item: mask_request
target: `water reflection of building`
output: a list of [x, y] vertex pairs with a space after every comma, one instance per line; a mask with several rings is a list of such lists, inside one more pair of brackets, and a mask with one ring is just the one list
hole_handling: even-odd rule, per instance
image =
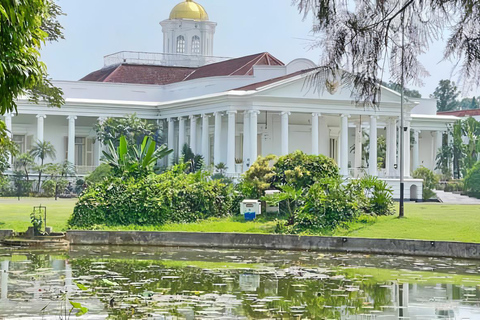
[[242, 291], [251, 292], [257, 291], [260, 285], [260, 275], [256, 274], [245, 273], [239, 275], [239, 284], [240, 288]]
[[[401, 283], [391, 283], [389, 289], [391, 296], [391, 304], [388, 306], [382, 306], [380, 312], [369, 314], [345, 315], [341, 319], [349, 320], [390, 319], [427, 320], [433, 319], [452, 320], [468, 320], [480, 319], [480, 310], [477, 304], [471, 302], [480, 300], [475, 288], [462, 285], [446, 284], [429, 285]], [[469, 294], [470, 291], [475, 291], [475, 294]]]
[[[0, 266], [0, 319], [15, 319], [19, 318], [28, 319], [58, 319], [60, 314], [61, 303], [68, 304], [67, 300], [63, 300], [59, 298], [61, 292], [66, 292], [67, 296], [74, 291], [74, 285], [71, 265], [65, 259], [53, 259], [48, 255], [32, 255], [32, 257], [21, 259], [21, 256], [14, 256], [9, 260], [2, 260]], [[89, 299], [84, 302], [90, 309], [98, 314], [94, 319], [104, 319], [107, 315], [103, 312], [104, 306], [98, 299]], [[42, 310], [46, 311], [42, 316]], [[82, 318], [88, 319], [88, 316]], [[69, 303], [67, 308], [70, 309]]]

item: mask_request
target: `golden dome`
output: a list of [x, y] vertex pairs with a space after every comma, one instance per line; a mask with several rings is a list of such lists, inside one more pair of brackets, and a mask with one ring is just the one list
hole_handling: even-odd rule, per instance
[[200, 20], [204, 21], [209, 19], [206, 11], [203, 7], [192, 0], [186, 0], [178, 4], [171, 11], [169, 19], [181, 19]]

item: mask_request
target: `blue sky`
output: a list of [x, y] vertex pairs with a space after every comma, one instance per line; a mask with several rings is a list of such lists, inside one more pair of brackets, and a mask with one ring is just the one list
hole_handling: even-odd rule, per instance
[[[103, 56], [120, 51], [132, 51], [161, 52], [163, 38], [159, 22], [167, 18], [171, 10], [180, 0], [56, 0], [67, 15], [60, 19], [63, 26], [66, 39], [57, 43], [48, 44], [42, 51], [42, 58], [46, 63], [50, 74], [54, 80], [77, 80], [89, 73], [103, 67]], [[296, 58], [308, 58], [317, 63], [321, 48], [310, 49], [313, 38], [310, 32], [313, 20], [311, 16], [304, 20], [289, 0], [197, 0], [205, 7], [211, 20], [218, 23], [213, 53], [217, 56], [237, 57], [267, 51], [286, 63]], [[418, 88], [425, 98], [433, 92], [440, 79], [448, 79], [457, 80], [457, 76], [451, 75], [452, 63], [447, 62], [439, 63], [442, 57], [443, 47], [440, 42], [431, 46], [430, 51], [421, 58], [432, 76], [424, 80], [426, 86]]]

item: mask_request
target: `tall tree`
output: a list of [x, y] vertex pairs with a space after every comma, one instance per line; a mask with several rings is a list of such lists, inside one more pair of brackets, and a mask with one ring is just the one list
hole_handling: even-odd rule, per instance
[[5, 170], [9, 169], [10, 165], [9, 164], [9, 157], [17, 155], [18, 151], [17, 145], [11, 140], [10, 135], [6, 128], [5, 122], [0, 121], [0, 175], [2, 175]]
[[142, 143], [145, 137], [151, 137], [159, 146], [162, 142], [162, 137], [160, 133], [160, 127], [155, 123], [150, 122], [147, 120], [139, 118], [135, 113], [131, 115], [128, 115], [123, 118], [108, 118], [103, 121], [98, 121], [94, 128], [95, 128], [97, 135], [97, 139], [101, 141], [104, 145], [109, 145], [111, 141], [115, 147], [119, 147], [120, 137], [123, 136], [126, 138], [128, 143], [134, 145], [138, 145]]
[[39, 51], [46, 41], [54, 41], [63, 38], [62, 29], [56, 17], [63, 14], [59, 6], [52, 0], [23, 0], [21, 1], [1, 1], [0, 7], [0, 115], [9, 112], [16, 112], [17, 108], [15, 101], [20, 95], [28, 95], [34, 101], [44, 100], [48, 103], [59, 107], [63, 102], [62, 93], [60, 89], [54, 87], [49, 80], [45, 64], [40, 61], [40, 55]]
[[56, 151], [54, 147], [50, 142], [44, 141], [36, 141], [30, 152], [31, 156], [40, 160], [40, 165], [36, 167], [39, 175], [37, 189], [38, 193], [40, 190], [42, 173], [45, 168], [44, 166], [44, 162], [47, 157], [49, 157], [54, 160], [56, 157]]
[[417, 57], [427, 51], [432, 42], [438, 39], [446, 29], [451, 30], [445, 52], [445, 58], [455, 58], [459, 63], [463, 77], [469, 84], [480, 85], [480, 42], [479, 31], [480, 1], [436, 0], [427, 1], [415, 0], [351, 1], [345, 0], [292, 0], [306, 17], [312, 11], [316, 21], [313, 30], [314, 34], [319, 35], [318, 42], [313, 44], [323, 49], [320, 65], [312, 81], [322, 87], [328, 88], [334, 82], [345, 85], [353, 85], [352, 95], [356, 102], [369, 106], [378, 106], [380, 91], [379, 83], [383, 74], [388, 71], [394, 83], [400, 83], [403, 77], [407, 83], [422, 85], [421, 78], [429, 74]]
[[437, 111], [443, 112], [444, 111], [451, 111], [456, 110], [459, 106], [459, 102], [456, 100], [460, 93], [457, 88], [454, 82], [447, 80], [440, 80], [439, 84], [432, 95], [432, 97], [437, 99]]

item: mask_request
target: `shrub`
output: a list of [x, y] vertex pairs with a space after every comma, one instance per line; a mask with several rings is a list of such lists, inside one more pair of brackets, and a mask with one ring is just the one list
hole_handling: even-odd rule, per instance
[[[65, 179], [61, 179], [57, 181], [53, 180], [47, 180], [42, 183], [43, 195], [43, 196], [50, 197], [56, 196], [55, 195], [56, 188], [58, 191], [58, 193], [62, 193], [68, 184], [68, 181]], [[58, 190], [57, 187], [57, 183], [58, 185]]]
[[280, 157], [274, 166], [274, 172], [275, 174], [273, 184], [277, 186], [288, 184], [292, 185], [295, 189], [302, 188], [308, 188], [314, 184], [315, 182], [325, 178], [331, 178], [335, 179], [340, 177], [338, 167], [334, 160], [323, 155], [308, 155], [300, 151], [296, 151], [296, 152]]
[[[435, 194], [433, 191], [437, 186], [439, 182], [439, 176], [430, 170], [422, 166], [417, 169], [412, 173], [412, 177], [416, 179], [423, 179], [423, 187], [422, 196], [423, 200], [427, 200], [433, 197]], [[445, 191], [448, 191], [446, 186]]]
[[95, 184], [103, 181], [108, 177], [111, 175], [111, 166], [105, 163], [102, 163], [92, 172], [85, 178], [85, 181], [89, 184]]
[[272, 183], [275, 176], [274, 167], [270, 164], [278, 158], [273, 155], [269, 155], [265, 157], [258, 157], [257, 159], [248, 170], [244, 173], [240, 182], [237, 186], [237, 190], [246, 198], [257, 199], [261, 198], [264, 194], [265, 190], [268, 190], [272, 188]]
[[89, 227], [96, 224], [115, 225], [159, 225], [171, 222], [192, 222], [211, 217], [220, 217], [230, 214], [233, 204], [233, 187], [222, 183], [221, 181], [208, 179], [208, 173], [200, 172], [193, 174], [185, 174], [185, 165], [179, 165], [159, 175], [153, 174], [141, 178], [125, 177], [112, 177], [86, 190], [80, 198], [69, 221], [70, 227]]
[[469, 170], [468, 170], [467, 174], [464, 180], [465, 189], [470, 192], [473, 193], [479, 193], [480, 191], [480, 161], [479, 161], [475, 163], [475, 165]]
[[347, 222], [351, 221], [358, 216], [360, 212], [357, 203], [351, 193], [346, 190], [347, 187], [340, 178], [325, 178], [315, 183], [308, 191], [305, 197], [305, 205], [301, 211], [296, 216], [295, 228], [299, 230], [310, 230], [315, 231], [330, 230]]

